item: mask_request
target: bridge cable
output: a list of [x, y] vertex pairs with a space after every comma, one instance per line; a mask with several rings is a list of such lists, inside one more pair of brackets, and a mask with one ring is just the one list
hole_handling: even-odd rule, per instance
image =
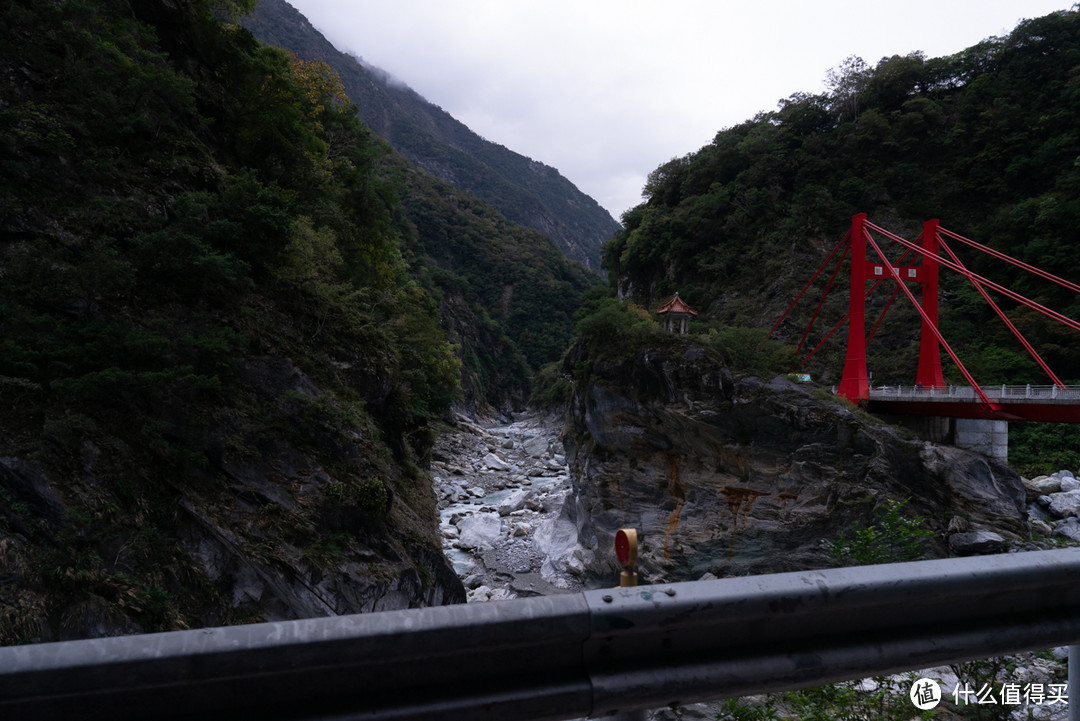
[[828, 296], [833, 286], [837, 276], [847, 256], [851, 249], [850, 243], [847, 243], [841, 256], [834, 269], [827, 286], [819, 301], [795, 351], [796, 356], [798, 356], [808, 336], [811, 331]]
[[[979, 397], [984, 407], [991, 410], [999, 410], [1000, 406], [993, 405], [945, 339], [938, 328], [907, 287], [906, 283], [900, 277], [897, 269], [890, 266], [891, 275], [895, 278], [900, 287], [907, 296], [940, 343], [945, 349], [964, 377]], [[882, 262], [888, 265], [888, 260], [870, 233], [865, 232], [866, 239], [880, 258]], [[907, 241], [885, 231], [881, 231], [907, 247], [911, 247], [927, 255], [934, 255], [925, 252]], [[867, 222], [867, 226], [877, 229], [877, 227]]]
[[1054, 320], [1075, 330], [1080, 331], [1080, 323], [1066, 316], [1029, 299], [1022, 295], [975, 273], [939, 255], [927, 251], [898, 236], [867, 221], [867, 226], [881, 233], [904, 246], [911, 248], [926, 257], [932, 258], [940, 264], [962, 275], [970, 280], [974, 279], [988, 287]]
[[[1050, 378], [1057, 387], [1064, 389], [1065, 385], [1054, 373], [1004, 312], [989, 295], [978, 281], [969, 277], [970, 281], [983, 298], [994, 310], [998, 316], [1002, 320], [1031, 356]], [[939, 244], [958, 265], [964, 267], [962, 262], [945, 242], [943, 238], [938, 237]]]
[[975, 241], [966, 238], [944, 228], [939, 228], [939, 232], [966, 244], [983, 252], [1041, 277], [1080, 294], [1080, 285], [1076, 284], [1035, 267]]
[[[877, 320], [866, 337], [866, 341], [869, 342], [875, 334], [898, 295], [900, 291], [900, 287], [896, 287]], [[891, 265], [898, 266], [911, 254], [911, 249], [906, 249], [904, 253]], [[883, 277], [871, 287], [871, 292], [879, 286], [885, 279]], [[867, 297], [870, 297], [868, 292]]]
[[[800, 366], [804, 366], [816, 353], [850, 318], [850, 311], [843, 315], [840, 319], [812, 350], [800, 361]], [[884, 282], [884, 278], [876, 278], [874, 282], [864, 294], [864, 300], [868, 300], [880, 285]], [[867, 339], [871, 338], [884, 316], [884, 311]], [[897, 261], [897, 263], [902, 262], [911, 251], [906, 251]], [[806, 332], [809, 333], [809, 327]]]
[[[850, 247], [848, 243], [850, 235], [850, 229], [840, 242], [835, 246], [826, 259], [819, 267], [794, 300], [788, 307], [774, 325], [770, 331], [769, 336], [773, 334], [802, 297], [815, 281], [841, 247], [846, 247], [844, 257], [846, 257], [847, 252]], [[841, 264], [844, 258], [841, 258]]]

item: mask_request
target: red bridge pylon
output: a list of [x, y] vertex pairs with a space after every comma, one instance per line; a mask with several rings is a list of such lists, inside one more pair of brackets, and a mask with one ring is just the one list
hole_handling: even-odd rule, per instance
[[[869, 381], [866, 359], [865, 300], [867, 296], [866, 283], [891, 277], [897, 280], [900, 288], [907, 290], [906, 283], [916, 282], [922, 285], [921, 300], [922, 324], [920, 336], [920, 353], [916, 384], [927, 388], [944, 386], [940, 357], [938, 322], [938, 292], [939, 266], [936, 260], [938, 249], [938, 219], [927, 221], [924, 226], [920, 244], [923, 250], [921, 263], [916, 265], [894, 265], [889, 263], [867, 232], [867, 214], [861, 213], [853, 217], [849, 236], [851, 248], [851, 273], [848, 340], [844, 369], [837, 394], [854, 401], [869, 399]], [[879, 261], [866, 260], [866, 247], [868, 239], [878, 253]]]
[[[869, 222], [864, 212], [853, 216], [850, 230], [833, 250], [773, 327], [771, 336], [842, 247], [843, 252], [797, 348], [799, 355], [847, 255], [851, 254], [849, 311], [801, 361], [804, 365], [844, 323], [848, 322], [848, 344], [838, 394], [856, 403], [870, 399], [870, 388], [866, 355], [867, 342], [877, 330], [896, 297], [903, 292], [922, 317], [919, 362], [915, 384], [927, 389], [945, 387], [939, 351], [944, 348], [985, 407], [992, 410], [997, 404], [991, 403], [942, 335], [938, 325], [939, 270], [942, 265], [966, 277], [1058, 388], [1065, 386], [990, 296], [988, 288], [1075, 330], [1080, 330], [1080, 323], [1030, 300], [1011, 290], [969, 271], [943, 240], [946, 236], [1080, 294], [1080, 285], [1060, 278], [940, 227], [938, 219], [926, 221], [918, 243], [911, 242]], [[865, 324], [865, 300], [886, 279], [896, 282], [894, 292], [868, 335]], [[900, 244], [906, 251], [895, 261], [888, 261], [870, 230]], [[911, 283], [921, 285], [921, 300], [917, 300], [909, 287]], [[921, 257], [918, 262], [904, 263], [911, 253]], [[867, 259], [867, 245], [873, 250], [872, 259]]]

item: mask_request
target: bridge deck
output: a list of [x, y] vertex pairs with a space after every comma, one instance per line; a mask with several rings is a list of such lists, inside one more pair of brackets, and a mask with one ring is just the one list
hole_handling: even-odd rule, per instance
[[999, 385], [980, 387], [992, 405], [986, 406], [971, 386], [953, 386], [926, 388], [915, 386], [884, 386], [871, 388], [867, 408], [870, 412], [1001, 420], [1080, 423], [1080, 386], [1019, 386]]

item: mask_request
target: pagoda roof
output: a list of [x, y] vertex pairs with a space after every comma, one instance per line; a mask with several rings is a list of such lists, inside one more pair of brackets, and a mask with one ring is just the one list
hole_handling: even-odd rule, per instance
[[699, 314], [685, 303], [676, 292], [675, 296], [667, 303], [655, 312], [656, 314], [679, 313], [693, 315], [695, 316]]

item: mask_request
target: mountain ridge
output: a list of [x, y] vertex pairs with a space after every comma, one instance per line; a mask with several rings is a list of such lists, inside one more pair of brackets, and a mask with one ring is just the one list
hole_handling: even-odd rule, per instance
[[336, 48], [300, 12], [283, 0], [260, 0], [253, 13], [241, 21], [262, 42], [284, 48], [306, 59], [322, 59], [338, 74], [361, 119], [377, 134], [421, 169], [492, 205], [511, 221], [543, 232], [568, 257], [595, 271], [600, 268], [601, 244], [621, 227], [618, 222], [592, 198], [579, 190], [556, 169], [485, 139], [388, 73]]

